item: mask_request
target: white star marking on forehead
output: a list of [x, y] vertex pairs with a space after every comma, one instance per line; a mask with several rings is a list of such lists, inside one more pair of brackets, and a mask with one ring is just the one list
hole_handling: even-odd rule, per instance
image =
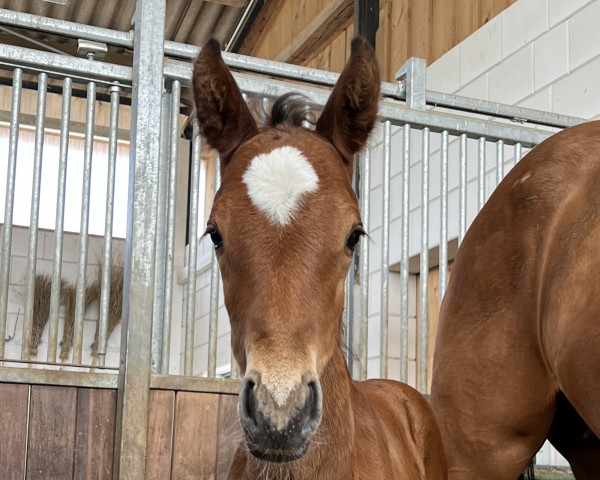
[[319, 179], [313, 167], [305, 156], [296, 148], [289, 146], [284, 146], [275, 149], [269, 153], [259, 155], [252, 159], [248, 168], [242, 178], [248, 189], [248, 194], [253, 204], [261, 211], [266, 214], [270, 221], [282, 225], [287, 225], [298, 210], [304, 194], [316, 191]]

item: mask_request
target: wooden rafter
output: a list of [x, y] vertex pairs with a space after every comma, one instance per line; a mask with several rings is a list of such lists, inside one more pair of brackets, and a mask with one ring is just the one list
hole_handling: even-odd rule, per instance
[[325, 6], [325, 7], [289, 45], [277, 56], [275, 60], [289, 63], [304, 64], [310, 61], [318, 52], [351, 24], [354, 12], [354, 0], [334, 0]]

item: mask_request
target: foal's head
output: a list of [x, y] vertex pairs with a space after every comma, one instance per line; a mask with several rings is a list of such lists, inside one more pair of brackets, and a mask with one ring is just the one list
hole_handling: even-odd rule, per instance
[[289, 461], [303, 456], [322, 418], [322, 393], [319, 378], [335, 351], [341, 348], [340, 332], [344, 295], [344, 282], [356, 244], [363, 233], [357, 200], [351, 186], [354, 154], [364, 147], [376, 119], [379, 90], [379, 73], [373, 50], [359, 38], [352, 42], [352, 55], [314, 129], [303, 128], [294, 97], [281, 98], [275, 105], [270, 123], [259, 129], [221, 55], [218, 43], [212, 40], [203, 48], [195, 64], [193, 82], [197, 114], [202, 133], [220, 155], [222, 184], [215, 198], [207, 229], [215, 246], [223, 280], [225, 300], [231, 323], [233, 352], [243, 374], [239, 413], [249, 449], [257, 457], [271, 461]]

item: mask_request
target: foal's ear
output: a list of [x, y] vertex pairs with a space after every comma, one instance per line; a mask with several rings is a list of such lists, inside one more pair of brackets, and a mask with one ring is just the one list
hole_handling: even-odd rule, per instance
[[219, 42], [212, 38], [204, 45], [195, 62], [192, 81], [197, 116], [201, 132], [211, 146], [217, 150], [220, 156], [221, 168], [223, 172], [233, 153], [242, 143], [258, 133], [257, 125], [231, 73], [222, 58]]
[[353, 156], [365, 146], [377, 116], [380, 87], [380, 81], [379, 70], [374, 51], [363, 38], [357, 37], [351, 43], [351, 56], [331, 94], [316, 125], [316, 131], [328, 139], [338, 150], [351, 176], [353, 169]]

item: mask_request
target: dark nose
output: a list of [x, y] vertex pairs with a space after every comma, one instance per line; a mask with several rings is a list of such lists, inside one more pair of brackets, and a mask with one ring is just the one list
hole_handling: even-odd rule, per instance
[[279, 406], [261, 384], [259, 375], [254, 374], [244, 379], [239, 400], [239, 413], [240, 421], [245, 432], [248, 448], [253, 455], [264, 460], [275, 462], [284, 462], [301, 458], [306, 452], [313, 436], [320, 423], [322, 416], [322, 393], [318, 379], [314, 378], [302, 383], [292, 394], [285, 405]]

